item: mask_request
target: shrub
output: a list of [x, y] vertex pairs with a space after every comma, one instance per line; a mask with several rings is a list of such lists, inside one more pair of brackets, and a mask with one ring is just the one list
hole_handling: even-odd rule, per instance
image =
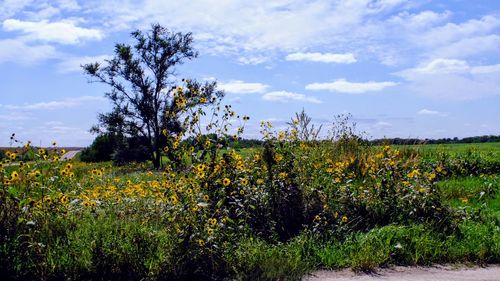
[[118, 138], [111, 134], [104, 134], [96, 137], [91, 145], [83, 150], [79, 159], [84, 162], [101, 162], [108, 161], [112, 160], [112, 157], [117, 145]]

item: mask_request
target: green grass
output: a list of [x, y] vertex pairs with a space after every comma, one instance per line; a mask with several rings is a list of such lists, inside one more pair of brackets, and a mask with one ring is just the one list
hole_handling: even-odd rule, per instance
[[[324, 174], [312, 173], [318, 178], [303, 180], [305, 199], [331, 192], [330, 210], [340, 204], [352, 209], [352, 213], [341, 213], [339, 217], [331, 213], [320, 213], [322, 209], [310, 209], [311, 218], [318, 214], [330, 220], [319, 233], [313, 224], [284, 239], [278, 239], [276, 232], [277, 224], [261, 224], [267, 228], [251, 229], [250, 224], [225, 224], [216, 230], [219, 235], [207, 238], [205, 247], [198, 245], [196, 240], [188, 241], [192, 235], [183, 236], [178, 233], [190, 233], [193, 227], [200, 227], [202, 237], [207, 222], [224, 202], [213, 206], [214, 212], [200, 218], [201, 224], [187, 223], [191, 215], [182, 220], [170, 216], [171, 206], [152, 208], [152, 201], [142, 201], [136, 198], [123, 204], [109, 202], [105, 205], [91, 209], [76, 209], [73, 213], [57, 212], [51, 207], [27, 217], [21, 209], [9, 209], [14, 213], [3, 216], [0, 233], [0, 272], [11, 279], [94, 280], [118, 279], [131, 280], [205, 280], [210, 279], [229, 280], [297, 280], [309, 272], [323, 268], [329, 269], [350, 268], [361, 271], [370, 271], [382, 266], [395, 265], [428, 265], [436, 263], [476, 263], [480, 264], [500, 262], [500, 173], [483, 174], [477, 173], [457, 173], [450, 169], [448, 174], [440, 176], [435, 185], [439, 191], [436, 201], [419, 201], [450, 211], [446, 220], [434, 221], [428, 216], [418, 220], [378, 220], [363, 228], [351, 227], [351, 222], [366, 222], [380, 214], [373, 211], [378, 206], [382, 212], [394, 200], [381, 201], [380, 196], [362, 197], [356, 194], [361, 183], [350, 181], [341, 186], [323, 187], [332, 183], [332, 178]], [[166, 181], [159, 171], [149, 172], [149, 163], [112, 167], [111, 162], [92, 164], [74, 162], [75, 179], [81, 180], [81, 184], [59, 188], [70, 196], [75, 192], [95, 189], [95, 181], [85, 181], [93, 168], [105, 167], [104, 178], [98, 182], [104, 192], [113, 185], [125, 188], [151, 185], [157, 180]], [[433, 169], [434, 159], [444, 154], [450, 161], [444, 163], [468, 169], [486, 159], [490, 159], [500, 151], [500, 143], [474, 145], [441, 145], [400, 146], [403, 156], [417, 151], [422, 155], [420, 170]], [[402, 171], [403, 178], [395, 178], [383, 166], [376, 170], [386, 171], [380, 179], [381, 183], [390, 180], [401, 182], [412, 168]], [[312, 152], [307, 160], [314, 164], [323, 161], [329, 150], [321, 151], [321, 147]], [[269, 201], [260, 202], [252, 197], [249, 215], [265, 210]], [[417, 202], [415, 195], [425, 195], [427, 191], [412, 194], [412, 199], [395, 183], [398, 198], [410, 198], [408, 202]], [[362, 184], [377, 186], [368, 191], [375, 192], [382, 189], [391, 190], [391, 186], [366, 180]], [[267, 222], [277, 208], [269, 208], [269, 212], [251, 218]], [[243, 157], [250, 157], [258, 148], [239, 149]], [[396, 210], [396, 215], [420, 207], [416, 204], [404, 209], [406, 205]], [[481, 161], [470, 164], [464, 162], [470, 153]], [[48, 163], [39, 163], [31, 168], [49, 169]], [[371, 147], [361, 153], [378, 153], [379, 147]], [[350, 218], [346, 224], [339, 222], [344, 214]], [[276, 190], [286, 190], [287, 185], [276, 185]], [[15, 167], [8, 167], [5, 171], [8, 176]], [[279, 202], [297, 202], [288, 197]], [[302, 200], [288, 207], [302, 206]], [[217, 193], [211, 193], [210, 200], [215, 200]], [[310, 182], [322, 178], [316, 186]], [[322, 170], [311, 165], [313, 172]], [[0, 205], [6, 213], [9, 206]], [[334, 201], [342, 195], [343, 201]], [[232, 210], [244, 212], [242, 208]], [[317, 203], [310, 199], [310, 205]], [[270, 228], [269, 234], [262, 234]]]
[[462, 144], [432, 144], [410, 145], [397, 145], [393, 146], [404, 152], [414, 152], [426, 158], [433, 158], [437, 155], [447, 155], [451, 157], [459, 155], [465, 155], [473, 153], [477, 153], [486, 158], [491, 159], [500, 159], [500, 142], [495, 142], [493, 143], [484, 143]]

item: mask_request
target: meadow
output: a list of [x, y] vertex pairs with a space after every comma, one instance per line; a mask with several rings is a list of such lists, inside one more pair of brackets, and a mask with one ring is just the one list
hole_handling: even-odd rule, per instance
[[[500, 261], [500, 143], [479, 144], [400, 146], [370, 146], [349, 135], [323, 141], [302, 139], [295, 129], [275, 132], [270, 125], [264, 125], [264, 144], [258, 148], [236, 150], [208, 142], [200, 149], [180, 144], [178, 148], [184, 162], [183, 166], [174, 166], [167, 162], [161, 170], [155, 170], [149, 162], [117, 166], [112, 163], [84, 163], [77, 160], [58, 161], [64, 151], [55, 146], [49, 149], [36, 148], [28, 144], [8, 152], [0, 170], [0, 277], [18, 280], [194, 280], [297, 280], [312, 270], [345, 268], [366, 271], [389, 265], [428, 265], [438, 263], [496, 263]], [[213, 157], [207, 157], [203, 151], [214, 151]], [[19, 162], [27, 156], [34, 160]]]

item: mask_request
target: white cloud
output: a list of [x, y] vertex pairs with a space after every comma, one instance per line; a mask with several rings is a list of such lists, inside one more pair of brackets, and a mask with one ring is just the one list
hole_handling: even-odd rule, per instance
[[106, 100], [104, 97], [90, 96], [82, 96], [80, 97], [72, 98], [68, 98], [63, 100], [37, 103], [32, 104], [16, 105], [4, 105], [5, 108], [15, 110], [51, 110], [69, 108], [77, 107], [82, 105], [88, 102], [102, 102]]
[[317, 52], [309, 53], [304, 53], [300, 52], [298, 53], [294, 53], [287, 55], [285, 59], [289, 61], [310, 61], [314, 62], [333, 63], [337, 63], [348, 64], [353, 63], [357, 61], [352, 53], [334, 54], [336, 53], [321, 53]]
[[413, 14], [407, 11], [403, 11], [396, 16], [391, 17], [388, 22], [395, 25], [403, 26], [409, 29], [414, 29], [427, 28], [436, 24], [442, 23], [444, 20], [448, 19], [451, 15], [451, 11], [445, 11], [440, 13], [433, 11], [423, 11], [419, 13]]
[[343, 93], [354, 94], [359, 94], [372, 91], [380, 91], [388, 87], [392, 87], [398, 84], [394, 82], [376, 82], [372, 81], [366, 82], [350, 82], [344, 79], [339, 79], [333, 82], [323, 83], [314, 83], [306, 85], [306, 90], [321, 90], [334, 91]]
[[15, 121], [28, 120], [33, 118], [24, 113], [16, 112], [10, 112], [12, 113], [4, 114], [0, 114], [0, 120], [9, 121]]
[[0, 3], [0, 19], [6, 18], [11, 16], [15, 14], [20, 11], [33, 2], [33, 0], [5, 0]]
[[399, 75], [406, 78], [411, 79], [420, 75], [452, 74], [488, 74], [498, 72], [500, 72], [500, 64], [490, 65], [470, 66], [467, 61], [455, 59], [448, 59], [438, 58], [425, 63], [421, 64], [417, 67], [404, 70], [397, 73]]
[[447, 113], [442, 112], [434, 110], [424, 109], [417, 111], [418, 116], [419, 115], [437, 116], [441, 116], [444, 117], [448, 115]]
[[57, 58], [58, 55], [54, 47], [47, 45], [31, 45], [27, 44], [20, 40], [10, 39], [6, 39], [4, 40], [0, 40], [0, 63], [7, 62], [15, 62], [23, 64], [29, 64], [48, 59]]
[[494, 53], [498, 51], [498, 46], [500, 46], [500, 36], [494, 34], [489, 35], [464, 38], [455, 42], [444, 45], [431, 51], [430, 55], [434, 57], [464, 58], [470, 57], [475, 55], [482, 54], [490, 52]]
[[8, 19], [3, 22], [3, 29], [7, 31], [19, 31], [25, 34], [27, 39], [46, 42], [54, 42], [62, 44], [77, 44], [87, 40], [101, 40], [104, 36], [100, 30], [88, 28], [77, 27], [74, 22], [70, 21], [51, 22], [44, 20], [37, 22], [23, 21], [15, 19]]
[[67, 58], [60, 62], [58, 66], [59, 70], [64, 73], [73, 72], [82, 72], [82, 67], [80, 66], [89, 63], [98, 62], [102, 63], [104, 60], [108, 60], [112, 58], [112, 56], [108, 55], [101, 55], [99, 56], [93, 56], [73, 57]]
[[411, 70], [412, 71], [417, 73], [426, 74], [436, 74], [457, 73], [461, 73], [469, 71], [469, 66], [466, 61], [454, 59], [447, 59], [439, 58], [433, 60], [427, 64], [421, 66]]
[[82, 9], [76, 0], [57, 0], [58, 6], [62, 9], [72, 11]]
[[376, 128], [388, 128], [393, 126], [393, 124], [388, 122], [383, 121], [379, 121], [376, 123], [371, 127]]
[[420, 43], [429, 46], [442, 46], [443, 44], [450, 43], [477, 36], [490, 34], [495, 29], [500, 26], [500, 19], [489, 15], [478, 19], [472, 19], [462, 23], [457, 24], [453, 23], [448, 23], [444, 25], [430, 29], [420, 36]]
[[309, 97], [305, 95], [301, 94], [284, 91], [273, 91], [275, 92], [270, 92], [263, 95], [262, 99], [267, 101], [280, 102], [286, 103], [292, 101], [300, 101], [308, 103], [313, 103], [318, 104], [323, 102], [314, 97]]
[[496, 65], [492, 65], [476, 66], [471, 68], [470, 70], [472, 74], [486, 74], [491, 73], [500, 72], [500, 64], [494, 64]]
[[260, 83], [250, 83], [239, 80], [233, 80], [226, 83], [219, 83], [217, 87], [229, 93], [240, 94], [262, 93], [266, 91], [269, 87], [270, 86]]
[[268, 59], [270, 58], [263, 56], [250, 56], [246, 57], [242, 57], [238, 58], [238, 62], [241, 64], [246, 65], [256, 65], [264, 63], [270, 60]]
[[426, 63], [420, 64], [419, 66], [401, 71], [395, 74], [400, 76], [410, 82], [405, 85], [410, 91], [420, 95], [427, 96], [439, 99], [464, 100], [477, 99], [483, 97], [498, 95], [500, 94], [500, 81], [497, 79], [500, 72], [500, 64], [488, 65], [470, 66], [466, 61], [453, 59], [446, 59], [438, 58]]
[[[265, 0], [245, 1], [220, 1], [215, 4], [209, 0], [192, 0], [188, 6], [182, 0], [173, 0], [167, 5], [160, 1], [153, 0], [137, 1], [111, 1], [91, 1], [88, 5], [91, 10], [100, 14], [104, 20], [104, 25], [114, 30], [129, 30], [133, 27], [146, 28], [152, 22], [158, 22], [173, 29], [183, 31], [193, 31], [197, 37], [197, 41], [202, 47], [239, 57], [255, 57], [256, 52], [283, 51], [291, 52], [318, 47], [325, 47], [331, 50], [352, 46], [354, 47], [349, 49], [364, 48], [365, 39], [373, 38], [373, 30], [367, 30], [367, 26], [374, 26], [373, 22], [379, 22], [382, 15], [406, 5], [405, 1], [384, 1], [362, 0], [358, 1], [302, 0], [289, 0], [269, 1]], [[253, 60], [241, 59], [241, 62], [260, 62]], [[175, 10], [175, 17], [171, 14]]]

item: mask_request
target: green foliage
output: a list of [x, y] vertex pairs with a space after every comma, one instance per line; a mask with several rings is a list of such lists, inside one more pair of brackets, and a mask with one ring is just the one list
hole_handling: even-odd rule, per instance
[[[307, 122], [291, 121], [295, 126], [276, 132], [271, 124], [263, 123], [262, 130], [264, 138], [262, 148], [237, 151], [230, 146], [242, 131], [242, 125], [236, 129], [236, 137], [229, 135], [230, 120], [236, 116], [229, 105], [213, 113], [215, 130], [202, 134], [200, 119], [187, 126], [189, 134], [175, 140], [177, 162], [169, 162], [163, 171], [151, 170], [149, 162], [112, 166], [108, 163], [60, 162], [58, 158], [63, 150], [38, 150], [29, 146], [19, 148], [13, 158], [34, 155], [36, 161], [0, 168], [0, 276], [21, 280], [34, 279], [59, 280], [63, 279], [224, 280], [296, 280], [313, 269], [350, 267], [356, 270], [368, 271], [387, 265], [425, 265], [452, 261], [486, 263], [499, 261], [500, 211], [498, 176], [490, 174], [475, 176], [486, 155], [478, 154], [479, 161], [461, 162], [458, 155], [424, 157], [417, 153], [401, 151], [394, 147], [372, 147], [361, 142], [343, 118], [329, 140], [303, 139], [299, 133]], [[139, 146], [139, 141], [123, 151], [130, 153]], [[189, 113], [200, 118], [206, 112], [193, 110]], [[457, 177], [461, 169], [474, 176]]]
[[79, 159], [84, 162], [103, 162], [112, 160], [113, 153], [114, 153], [117, 146], [118, 141], [116, 136], [112, 134], [104, 134], [96, 137], [91, 145], [83, 150]]
[[237, 280], [297, 280], [312, 269], [314, 262], [312, 258], [313, 245], [311, 240], [306, 236], [299, 236], [285, 244], [279, 243], [275, 245], [271, 245], [259, 239], [252, 238], [241, 241], [233, 251], [229, 255], [231, 259], [229, 260]]
[[131, 36], [136, 45], [131, 46], [127, 44], [116, 44], [114, 57], [104, 63], [91, 63], [83, 66], [85, 73], [97, 82], [108, 85], [112, 91], [106, 94], [112, 104], [113, 108], [111, 112], [98, 115], [99, 125], [93, 127], [93, 131], [109, 133], [123, 137], [142, 138], [146, 140], [145, 148], [149, 151], [149, 158], [157, 169], [161, 167], [161, 151], [165, 146], [171, 151], [165, 154], [171, 162], [180, 160], [173, 152], [175, 148], [173, 144], [180, 139], [179, 135], [187, 131], [188, 124], [196, 118], [190, 114], [185, 114], [188, 110], [216, 104], [223, 97], [223, 92], [216, 90], [216, 82], [210, 82], [200, 83], [193, 80], [182, 80], [183, 87], [172, 87], [173, 84], [181, 83], [173, 78], [175, 68], [187, 60], [197, 58], [197, 53], [193, 48], [193, 38], [191, 33], [173, 33], [158, 24], [154, 24], [146, 35], [139, 30], [132, 32]]

